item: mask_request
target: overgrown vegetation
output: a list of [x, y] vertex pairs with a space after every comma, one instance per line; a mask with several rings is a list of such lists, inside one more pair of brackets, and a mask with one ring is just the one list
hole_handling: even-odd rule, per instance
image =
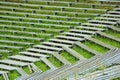
[[120, 48], [120, 43], [114, 40], [101, 36], [98, 35], [94, 37], [94, 38], [103, 42], [106, 44], [107, 44]]
[[12, 72], [8, 73], [8, 76], [10, 80], [14, 80], [20, 76], [20, 75], [17, 71], [13, 70], [15, 71], [10, 71]]
[[71, 63], [73, 64], [74, 63], [79, 60], [67, 52], [65, 51], [61, 53], [62, 56]]
[[49, 69], [50, 69], [45, 63], [41, 61], [38, 61], [34, 63], [38, 68], [44, 72]]
[[26, 67], [23, 67], [23, 69], [27, 74], [31, 74], [31, 72], [28, 66], [24, 66]]
[[105, 33], [115, 37], [120, 38], [120, 32], [115, 31], [111, 29], [107, 30], [106, 29]]
[[56, 58], [52, 56], [53, 57], [49, 57], [48, 60], [52, 63], [55, 65], [53, 66], [60, 67], [64, 64], [61, 62]]
[[106, 53], [109, 49], [106, 48], [93, 42], [89, 41], [85, 41], [84, 44], [88, 46], [88, 47], [101, 53]]
[[110, 80], [120, 80], [120, 77], [116, 78]]
[[4, 80], [4, 78], [1, 74], [0, 76], [0, 80]]
[[77, 46], [74, 46], [72, 49], [78, 52], [79, 54], [88, 59], [94, 56], [94, 54], [92, 54], [89, 52], [85, 50], [84, 50], [81, 48]]

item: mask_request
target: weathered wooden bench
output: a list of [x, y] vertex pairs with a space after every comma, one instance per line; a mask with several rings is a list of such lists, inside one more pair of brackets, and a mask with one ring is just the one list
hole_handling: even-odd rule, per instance
[[51, 39], [48, 41], [53, 42], [60, 43], [73, 45], [75, 43], [72, 41], [59, 39]]
[[55, 47], [44, 45], [34, 45], [33, 47], [42, 49], [55, 51], [62, 51], [64, 49]]
[[38, 57], [50, 57], [48, 55], [35, 53], [31, 52], [19, 52], [19, 54], [22, 54], [27, 56]]
[[26, 56], [20, 55], [16, 55], [14, 56], [9, 56], [10, 59], [22, 61], [29, 62], [35, 62], [41, 60], [39, 58], [35, 58]]
[[71, 45], [65, 44], [56, 43], [52, 42], [44, 42], [41, 44], [51, 46], [61, 47], [60, 48], [63, 46], [67, 46], [71, 47]]
[[83, 41], [84, 39], [85, 38], [81, 38], [69, 36], [64, 36], [60, 35], [62, 36], [56, 36], [56, 38], [61, 39], [69, 40], [74, 41]]

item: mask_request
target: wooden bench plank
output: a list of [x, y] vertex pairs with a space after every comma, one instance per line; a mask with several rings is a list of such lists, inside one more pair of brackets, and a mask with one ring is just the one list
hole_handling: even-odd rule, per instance
[[48, 55], [35, 53], [31, 52], [18, 52], [21, 54], [29, 56], [38, 57], [50, 57]]
[[60, 48], [63, 46], [66, 46], [71, 47], [71, 45], [63, 44], [51, 42], [44, 42], [41, 44], [51, 46], [61, 47]]
[[20, 55], [17, 55], [13, 56], [9, 56], [10, 59], [13, 59], [22, 61], [33, 62], [39, 61], [41, 59], [31, 57]]
[[105, 28], [111, 26], [111, 25], [100, 24], [88, 23], [83, 23], [82, 26], [86, 26], [87, 28], [87, 26], [92, 27], [104, 27]]
[[120, 15], [120, 12], [118, 11], [110, 11], [107, 13], [112, 14]]
[[78, 28], [87, 30], [100, 31], [104, 31], [106, 29], [94, 27], [82, 26], [77, 26], [79, 27], [75, 27]]
[[43, 45], [36, 45], [32, 47], [43, 49], [48, 50], [58, 51], [62, 51], [64, 49], [55, 47]]
[[51, 39], [48, 41], [53, 42], [61, 43], [65, 44], [69, 44], [73, 45], [75, 43], [72, 41], [59, 39]]
[[74, 32], [84, 34], [96, 34], [94, 33], [96, 32], [92, 31], [80, 30], [76, 29], [72, 29], [68, 31], [70, 32]]
[[52, 54], [57, 52], [54, 51], [45, 50], [33, 48], [28, 48], [27, 51], [34, 52], [47, 54]]
[[18, 67], [10, 66], [8, 65], [0, 64], [0, 68], [3, 69], [10, 71], [18, 69]]
[[8, 59], [5, 60], [0, 60], [0, 63], [11, 65], [22, 66], [20, 67], [26, 66], [29, 64], [24, 62], [12, 60]]
[[120, 11], [120, 8], [114, 8], [115, 11]]
[[74, 41], [83, 41], [84, 39], [85, 38], [81, 38], [69, 36], [64, 36], [60, 35], [62, 36], [56, 36], [56, 38], [61, 39], [69, 40]]
[[110, 21], [119, 21], [120, 19], [119, 18], [115, 18], [103, 17], [96, 17], [95, 19], [105, 20]]
[[0, 74], [9, 73], [6, 71], [0, 71]]
[[90, 37], [92, 35], [78, 33], [69, 32], [66, 32], [62, 33], [62, 34], [70, 36], [79, 37], [84, 37], [82, 38], [86, 37]]
[[90, 20], [87, 22], [91, 23], [100, 24], [112, 25], [116, 25], [118, 23], [110, 21], [104, 21], [94, 20]]
[[120, 18], [120, 15], [110, 14], [103, 14], [100, 16], [105, 17], [111, 17], [116, 18]]

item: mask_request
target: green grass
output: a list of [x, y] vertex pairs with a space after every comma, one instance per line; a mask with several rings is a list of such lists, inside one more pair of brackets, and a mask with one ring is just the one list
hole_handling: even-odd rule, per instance
[[60, 67], [64, 64], [61, 62], [56, 58], [52, 56], [53, 57], [49, 57], [48, 59], [53, 65], [57, 67]]
[[120, 80], [120, 77], [116, 78], [110, 80]]
[[106, 5], [102, 6], [98, 5], [98, 7], [96, 4], [95, 8], [98, 9], [106, 9], [113, 10], [114, 7], [112, 6], [108, 6]]
[[120, 28], [120, 26], [115, 26], [118, 28]]
[[94, 56], [94, 54], [92, 54], [89, 52], [84, 50], [77, 46], [74, 46], [72, 49], [78, 52], [79, 54], [88, 59]]
[[67, 52], [65, 51], [61, 53], [62, 56], [71, 63], [73, 64], [74, 63], [79, 60]]
[[55, 6], [69, 6], [67, 4], [63, 3], [56, 3], [52, 2], [48, 5]]
[[90, 48], [97, 51], [98, 52], [102, 53], [106, 53], [109, 49], [106, 48], [100, 45], [96, 44], [93, 42], [89, 41], [85, 41], [84, 44], [88, 46]]
[[0, 59], [6, 59], [9, 53], [5, 52], [0, 52], [1, 55], [2, 53], [2, 57]]
[[12, 72], [8, 73], [8, 76], [10, 80], [14, 80], [21, 75], [16, 71], [11, 71]]
[[38, 5], [42, 4], [40, 5], [46, 5], [46, 2], [42, 2], [36, 1], [28, 1], [28, 3], [33, 4], [40, 4]]
[[87, 5], [83, 4], [73, 4], [72, 7], [76, 7], [83, 8], [91, 8], [91, 6], [86, 4]]
[[107, 30], [104, 32], [110, 35], [115, 37], [120, 38], [120, 32], [119, 32], [112, 30]]
[[23, 69], [27, 74], [31, 74], [31, 72], [28, 66], [24, 67], [23, 68]]
[[108, 38], [103, 37], [98, 35], [99, 36], [94, 37], [94, 38], [99, 40], [107, 44], [120, 48], [120, 43], [114, 40], [112, 40]]
[[95, 13], [104, 14], [106, 12], [104, 11], [98, 10], [100, 11], [96, 10], [88, 10], [85, 12], [91, 13]]
[[41, 61], [38, 61], [34, 63], [38, 68], [44, 72], [49, 69], [50, 69], [45, 63]]
[[0, 76], [0, 80], [4, 80], [4, 78], [1, 74]]

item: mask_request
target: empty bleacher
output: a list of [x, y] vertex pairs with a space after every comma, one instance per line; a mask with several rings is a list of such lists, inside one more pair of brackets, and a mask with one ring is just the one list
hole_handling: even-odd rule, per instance
[[[62, 75], [61, 71], [63, 72], [70, 68], [70, 66], [75, 67], [79, 64], [81, 72], [79, 73], [85, 73], [89, 72], [89, 69], [97, 69], [96, 65], [92, 65], [90, 64], [101, 60], [100, 64], [106, 62], [107, 65], [111, 64], [113, 61], [117, 61], [113, 57], [111, 63], [106, 60], [115, 55], [112, 54], [117, 55], [117, 48], [120, 48], [120, 34], [119, 36], [120, 30], [119, 26], [120, 18], [120, 6], [116, 2], [120, 1], [112, 2], [108, 2], [100, 0], [99, 1], [85, 0], [1, 0], [0, 3], [0, 59], [0, 80], [2, 77], [6, 80], [13, 80], [13, 78], [17, 80], [23, 80], [27, 79], [31, 80], [36, 79], [45, 80], [49, 80], [51, 77], [57, 80], [59, 75]], [[87, 55], [88, 54], [92, 54], [91, 61], [81, 54]], [[92, 43], [90, 43], [87, 45], [83, 43], [87, 42], [92, 42], [96, 44], [93, 48]], [[116, 32], [114, 34], [110, 34], [105, 31], [110, 32], [111, 29]], [[87, 60], [91, 66], [88, 69]], [[99, 58], [93, 61], [92, 60], [94, 57]], [[108, 51], [101, 55], [102, 51]], [[11, 74], [17, 75], [11, 77], [10, 73]], [[64, 76], [59, 78], [64, 79], [62, 78], [68, 74], [64, 74]], [[100, 79], [99, 75], [96, 79]], [[82, 79], [79, 77], [75, 79]], [[101, 37], [104, 37], [102, 41]], [[62, 53], [65, 53], [64, 57]], [[14, 74], [14, 71], [18, 73]], [[106, 38], [107, 42], [104, 41]], [[71, 62], [73, 59], [74, 63]], [[93, 73], [88, 74], [92, 75]], [[77, 48], [73, 46], [79, 47]], [[72, 78], [69, 79], [73, 79], [73, 75]], [[83, 69], [82, 71], [81, 66]], [[81, 52], [78, 51], [81, 50]]]

